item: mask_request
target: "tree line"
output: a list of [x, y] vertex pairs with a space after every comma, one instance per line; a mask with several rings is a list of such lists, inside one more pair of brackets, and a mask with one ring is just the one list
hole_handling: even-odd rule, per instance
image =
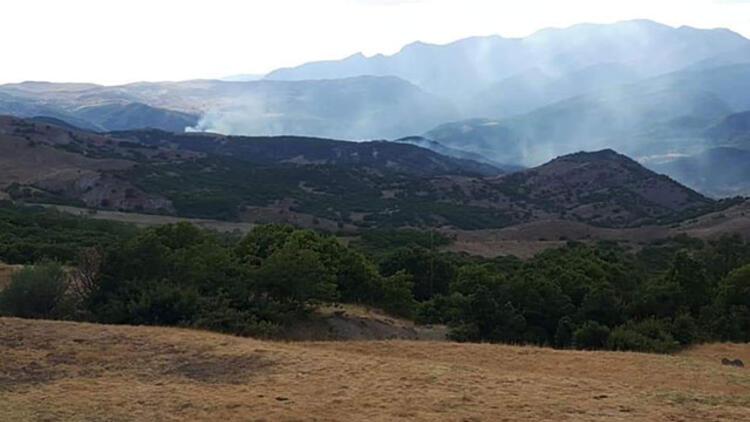
[[[0, 237], [0, 261], [27, 264], [0, 293], [0, 313], [29, 318], [55, 318], [121, 324], [140, 324], [196, 327], [241, 335], [273, 336], [300, 318], [306, 318], [319, 304], [335, 302], [367, 304], [425, 324], [447, 324], [452, 340], [541, 345], [562, 348], [600, 349], [669, 352], [693, 343], [709, 341], [750, 341], [750, 245], [737, 235], [707, 242], [683, 236], [634, 248], [612, 242], [592, 244], [570, 242], [562, 248], [546, 251], [525, 262], [509, 256], [492, 259], [440, 252], [439, 247], [451, 241], [441, 235], [408, 230], [368, 231], [346, 246], [334, 235], [280, 225], [259, 226], [244, 236], [219, 234], [184, 223], [145, 229], [79, 223], [75, 218], [44, 211], [40, 214], [16, 211], [14, 227], [0, 211], [0, 224], [6, 229]], [[33, 242], [46, 236], [69, 239], [62, 250], [55, 242]]]

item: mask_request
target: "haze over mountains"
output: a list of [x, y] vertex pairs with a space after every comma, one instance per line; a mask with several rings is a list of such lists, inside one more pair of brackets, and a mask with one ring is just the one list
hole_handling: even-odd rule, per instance
[[[506, 169], [539, 165], [557, 156], [584, 150], [616, 149], [709, 195], [750, 194], [750, 184], [738, 170], [733, 179], [714, 176], [719, 168], [742, 166], [744, 154], [711, 153], [714, 148], [748, 150], [750, 95], [750, 40], [726, 29], [675, 28], [650, 21], [638, 20], [605, 25], [583, 24], [568, 28], [543, 30], [525, 38], [511, 39], [498, 36], [467, 38], [443, 46], [414, 42], [393, 55], [368, 57], [358, 54], [341, 60], [323, 61], [274, 71], [262, 78], [237, 75], [225, 80], [204, 80], [107, 86], [34, 82], [0, 86], [0, 113], [24, 117], [47, 116], [87, 130], [104, 131], [155, 128], [170, 131], [204, 131], [235, 135], [294, 135], [353, 140], [398, 139], [446, 155], [488, 163]], [[689, 175], [685, 163], [701, 162], [701, 181]]]

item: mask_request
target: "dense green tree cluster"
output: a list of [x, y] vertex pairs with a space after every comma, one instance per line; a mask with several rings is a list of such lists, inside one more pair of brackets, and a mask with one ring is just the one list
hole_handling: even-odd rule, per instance
[[136, 234], [136, 228], [130, 225], [109, 221], [80, 218], [51, 209], [40, 207], [27, 207], [15, 206], [9, 201], [0, 201], [0, 261], [10, 264], [28, 264], [51, 259], [66, 262], [70, 262], [74, 260], [80, 248], [90, 246], [109, 246]]
[[[750, 341], [750, 246], [736, 236], [705, 243], [694, 239], [680, 238], [646, 248], [634, 255], [613, 245], [602, 244], [595, 246], [571, 243], [566, 247], [545, 252], [526, 262], [507, 263], [508, 259], [485, 262], [464, 262], [450, 281], [448, 290], [439, 292], [419, 305], [418, 316], [424, 322], [449, 324], [454, 340], [506, 342], [592, 349], [630, 350], [668, 352], [693, 342], [715, 340]], [[661, 257], [663, 261], [654, 260], [653, 256]]]
[[[194, 326], [241, 334], [269, 335], [288, 322], [304, 316], [317, 303], [339, 301], [377, 305], [395, 314], [409, 316], [414, 308], [411, 277], [401, 271], [382, 277], [372, 262], [362, 254], [345, 246], [334, 237], [278, 225], [260, 226], [240, 239], [218, 235], [185, 223], [142, 230], [96, 253], [102, 255], [93, 266], [84, 249], [74, 266], [80, 270], [60, 279], [62, 265], [51, 263], [29, 266], [15, 275], [11, 284], [0, 296], [0, 310], [7, 314], [29, 317], [52, 317], [83, 318], [100, 322], [117, 323]], [[61, 292], [82, 292], [81, 285], [88, 286], [81, 294], [75, 295], [76, 303], [63, 314], [57, 306], [48, 305], [72, 296]], [[57, 268], [53, 278], [50, 268]]]
[[545, 345], [554, 347], [668, 352], [695, 342], [717, 340], [750, 341], [750, 244], [736, 236], [706, 242], [684, 236], [653, 243], [632, 251], [615, 243], [586, 244], [571, 242], [559, 249], [546, 251], [527, 261], [509, 257], [490, 259], [440, 252], [440, 247], [451, 240], [435, 234], [412, 231], [369, 231], [348, 246], [335, 236], [278, 225], [259, 226], [245, 236], [216, 234], [185, 223], [144, 229], [65, 216], [48, 210], [0, 209], [0, 259], [27, 265], [0, 294], [0, 313], [35, 318], [65, 318], [117, 323], [191, 326], [245, 335], [272, 335], [283, 326], [305, 316], [320, 303], [340, 302], [368, 304], [423, 323], [448, 324], [453, 340]]

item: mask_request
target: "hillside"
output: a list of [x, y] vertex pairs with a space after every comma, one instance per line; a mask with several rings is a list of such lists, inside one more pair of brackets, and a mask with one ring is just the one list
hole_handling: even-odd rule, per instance
[[750, 110], [745, 112], [737, 113], [730, 115], [711, 127], [706, 132], [706, 136], [713, 141], [716, 145], [733, 146], [742, 147], [746, 148], [750, 147]]
[[468, 344], [393, 341], [379, 342], [277, 343], [186, 330], [37, 321], [4, 318], [0, 320], [0, 413], [15, 421], [50, 420], [243, 420], [254, 419], [279, 420], [539, 420], [613, 421], [694, 420], [750, 421], [750, 371], [720, 365], [722, 357], [750, 360], [750, 349], [743, 345], [705, 345], [674, 356], [623, 353], [556, 351], [540, 348]]
[[525, 38], [506, 38], [495, 36], [465, 38], [442, 46], [417, 41], [404, 47], [398, 53], [389, 56], [377, 55], [368, 57], [358, 53], [344, 59], [306, 63], [294, 68], [279, 69], [266, 76], [270, 80], [328, 79], [365, 75], [387, 75], [396, 76], [414, 83], [430, 92], [453, 98], [460, 98], [468, 93], [478, 92], [490, 85], [510, 77], [522, 75], [530, 69], [538, 69], [553, 75], [562, 75], [600, 64], [626, 64], [645, 76], [675, 71], [691, 64], [746, 47], [750, 42], [742, 36], [727, 30], [704, 30], [688, 27], [675, 28], [647, 20], [633, 20], [601, 25], [581, 24], [566, 28], [553, 28], [542, 30]]
[[443, 124], [423, 135], [446, 146], [482, 154], [500, 162], [527, 165], [537, 165], [556, 156], [579, 150], [590, 150], [612, 148], [636, 157], [663, 154], [676, 150], [683, 151], [705, 143], [701, 131], [733, 111], [718, 95], [703, 89], [664, 87], [641, 84], [620, 87], [573, 97], [512, 118], [504, 119], [474, 119]]
[[182, 132], [187, 127], [195, 126], [199, 120], [196, 115], [152, 107], [145, 104], [132, 102], [123, 104], [115, 103], [82, 107], [76, 111], [76, 116], [94, 124], [106, 131], [125, 130], [133, 128], [156, 128], [176, 132]]
[[[449, 157], [410, 144], [389, 142], [351, 142], [299, 137], [230, 137], [208, 134], [174, 134], [157, 130], [118, 132], [103, 135], [71, 130], [46, 123], [7, 118], [0, 122], [0, 137], [7, 137], [4, 172], [0, 172], [0, 185], [12, 199], [123, 211], [132, 211], [248, 222], [284, 222], [290, 219], [340, 228], [424, 226], [470, 229], [495, 228], [551, 218], [559, 218], [613, 227], [671, 222], [714, 210], [714, 202], [664, 177], [654, 174], [628, 158], [610, 151], [567, 155], [540, 167], [503, 176], [503, 171], [489, 164]], [[39, 157], [47, 157], [47, 168], [60, 168], [53, 179], [37, 165]]]
[[750, 196], [750, 150], [728, 147], [720, 147], [710, 149], [694, 155], [677, 158], [668, 162], [650, 166], [656, 171], [672, 175], [675, 179], [694, 189], [716, 197]]
[[673, 213], [696, 211], [711, 204], [711, 200], [675, 182], [667, 177], [650, 171], [631, 159], [612, 150], [603, 150], [598, 152], [570, 154], [556, 159], [539, 167], [510, 175], [500, 179], [504, 185], [516, 184], [518, 190], [527, 191], [530, 199], [554, 204], [554, 208], [560, 210], [563, 217], [570, 214], [577, 219], [607, 226], [622, 224], [638, 225], [644, 223], [640, 219], [666, 218]]
[[456, 112], [449, 102], [425, 92], [407, 81], [394, 77], [377, 77], [363, 76], [348, 79], [300, 81], [235, 81], [203, 80], [157, 83], [137, 83], [119, 86], [79, 85], [29, 82], [18, 84], [0, 85], [0, 113], [23, 117], [47, 116], [61, 119], [82, 128], [103, 131], [151, 128], [180, 132], [189, 129], [239, 135], [293, 135], [361, 139], [379, 139], [403, 136], [424, 131], [442, 122], [456, 118]]
[[674, 219], [678, 220], [689, 215], [705, 213], [715, 205], [713, 201], [677, 183], [665, 176], [656, 174], [629, 158], [609, 149], [596, 152], [571, 154], [559, 157], [541, 166], [502, 176], [481, 180], [457, 180], [443, 181], [443, 190], [461, 190], [469, 204], [502, 210], [514, 220], [510, 225], [557, 218], [607, 227], [628, 227], [669, 222]]

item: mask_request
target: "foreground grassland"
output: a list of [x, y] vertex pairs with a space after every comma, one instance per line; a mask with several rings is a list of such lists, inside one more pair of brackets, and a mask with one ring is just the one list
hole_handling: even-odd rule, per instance
[[409, 341], [294, 343], [269, 342], [180, 329], [116, 326], [1, 318], [0, 323], [0, 413], [5, 421], [69, 420], [73, 421], [328, 420], [404, 420], [561, 421], [750, 420], [750, 370], [723, 366], [719, 362], [722, 357], [740, 358], [750, 363], [750, 345], [710, 345], [697, 347], [675, 356], [626, 353], [561, 351], [526, 347]]

